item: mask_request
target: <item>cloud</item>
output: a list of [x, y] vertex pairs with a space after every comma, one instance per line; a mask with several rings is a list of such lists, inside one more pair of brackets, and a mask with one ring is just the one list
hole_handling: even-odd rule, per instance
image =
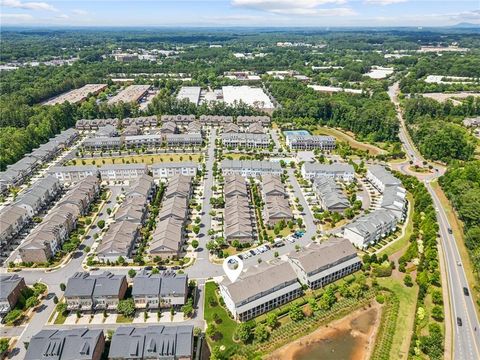
[[365, 0], [366, 5], [367, 4], [376, 5], [384, 5], [382, 6], [388, 5], [400, 3], [406, 2], [409, 0]]
[[88, 15], [88, 12], [84, 10], [79, 9], [75, 9], [71, 12], [75, 15], [82, 16]]
[[36, 10], [51, 11], [55, 12], [59, 10], [55, 8], [55, 7], [45, 2], [22, 2], [18, 0], [2, 0], [1, 2], [1, 6], [4, 7], [19, 9], [32, 10]]
[[65, 14], [60, 14], [56, 16], [56, 18], [61, 19], [69, 19], [70, 17], [69, 15]]
[[33, 16], [29, 14], [16, 14], [0, 13], [0, 19], [5, 23], [20, 23], [29, 22], [35, 19]]
[[330, 4], [335, 4], [337, 5], [346, 3], [346, 0], [232, 0], [232, 6], [241, 7], [268, 12], [276, 14], [295, 15], [318, 16], [344, 16], [355, 15], [355, 12], [351, 9], [346, 7], [330, 8], [319, 8], [319, 6]]
[[472, 10], [474, 11], [463, 12], [456, 14], [452, 14], [450, 17], [451, 20], [462, 22], [471, 22], [473, 23], [480, 24], [480, 10]]

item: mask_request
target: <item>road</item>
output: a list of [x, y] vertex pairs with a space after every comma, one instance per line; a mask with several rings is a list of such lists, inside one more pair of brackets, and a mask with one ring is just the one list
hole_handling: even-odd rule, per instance
[[[440, 176], [444, 171], [444, 167], [434, 166], [435, 171], [432, 174], [424, 175], [413, 173], [408, 170], [408, 161], [400, 166], [402, 172], [419, 177], [424, 183], [432, 198], [437, 210], [437, 219], [440, 229], [441, 240], [440, 245], [443, 251], [446, 268], [442, 269], [447, 273], [448, 282], [443, 286], [447, 286], [451, 305], [452, 319], [446, 319], [446, 326], [451, 326], [453, 335], [453, 359], [466, 360], [476, 360], [480, 359], [480, 325], [475, 310], [475, 304], [470, 296], [465, 296], [463, 292], [464, 286], [471, 293], [465, 273], [463, 264], [454, 237], [447, 231], [451, 227], [445, 212], [439, 199], [431, 185], [431, 180]], [[425, 160], [413, 144], [408, 134], [398, 100], [399, 88], [399, 83], [397, 82], [389, 88], [388, 93], [397, 110], [397, 114], [400, 124], [400, 128], [399, 137], [407, 153], [407, 158], [410, 160], [423, 162]], [[457, 318], [462, 319], [462, 326], [458, 326], [457, 322]]]

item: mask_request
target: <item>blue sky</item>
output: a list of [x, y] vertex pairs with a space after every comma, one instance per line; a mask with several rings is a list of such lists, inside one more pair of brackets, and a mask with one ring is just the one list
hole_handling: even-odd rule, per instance
[[1, 0], [0, 21], [4, 25], [96, 26], [219, 26], [261, 26], [265, 27], [278, 26], [310, 26], [321, 27], [344, 26], [443, 26], [466, 22], [480, 24], [480, 0], [455, 1], [429, 0], [274, 0], [235, 0], [195, 1], [179, 0], [175, 1], [157, 0], [118, 1], [110, 0], [85, 1], [71, 0], [56, 1], [26, 0]]

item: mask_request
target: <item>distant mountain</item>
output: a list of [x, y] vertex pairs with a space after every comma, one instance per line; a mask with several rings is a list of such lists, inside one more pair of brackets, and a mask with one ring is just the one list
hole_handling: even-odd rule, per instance
[[467, 22], [463, 22], [452, 26], [452, 27], [457, 28], [480, 28], [480, 24], [469, 23]]

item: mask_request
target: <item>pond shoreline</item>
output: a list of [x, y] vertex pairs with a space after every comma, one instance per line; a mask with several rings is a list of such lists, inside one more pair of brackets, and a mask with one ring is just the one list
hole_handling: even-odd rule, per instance
[[[373, 350], [381, 318], [381, 305], [373, 301], [372, 306], [367, 306], [357, 310], [350, 314], [327, 325], [319, 328], [313, 332], [280, 348], [267, 357], [268, 360], [295, 360], [305, 353], [306, 348], [314, 346], [324, 341], [329, 341], [342, 333], [348, 332], [355, 338], [356, 342], [354, 349], [354, 356], [347, 360], [365, 360], [369, 358]], [[372, 311], [375, 313], [375, 319], [373, 323], [365, 333], [355, 328], [355, 321]]]

